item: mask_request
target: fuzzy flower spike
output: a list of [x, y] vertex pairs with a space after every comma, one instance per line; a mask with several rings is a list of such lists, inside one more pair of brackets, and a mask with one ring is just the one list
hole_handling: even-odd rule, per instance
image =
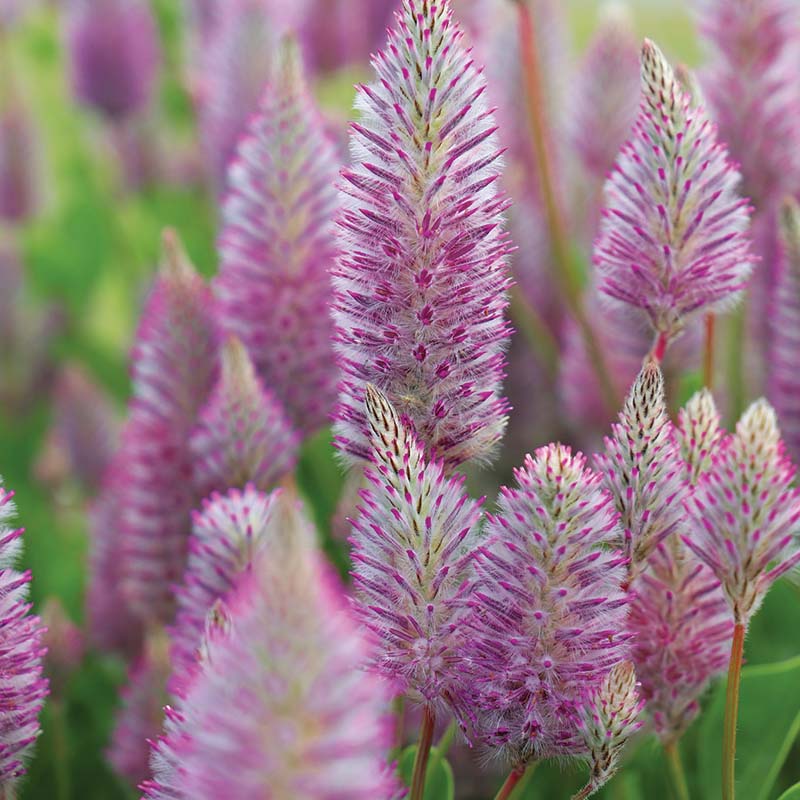
[[504, 318], [509, 282], [506, 266], [508, 247], [503, 228], [505, 202], [498, 189], [501, 162], [493, 116], [484, 99], [485, 83], [466, 46], [448, 1], [404, 0], [384, 51], [372, 59], [379, 80], [359, 88], [356, 106], [362, 115], [351, 131], [352, 167], [344, 171], [342, 190], [345, 207], [340, 219], [342, 256], [334, 273], [336, 345], [343, 374], [336, 426], [340, 447], [351, 459], [370, 459], [369, 431], [363, 403], [366, 384], [370, 382], [386, 394], [401, 416], [408, 419], [422, 442], [451, 469], [470, 459], [487, 460], [505, 429], [507, 405], [500, 394], [509, 329]]
[[659, 49], [647, 39], [642, 48], [642, 92], [640, 110], [629, 142], [624, 146], [607, 183], [601, 230], [594, 248], [594, 261], [600, 274], [599, 288], [608, 296], [645, 314], [659, 339], [659, 356], [668, 342], [681, 332], [688, 318], [701, 311], [714, 311], [732, 302], [745, 285], [752, 267], [748, 233], [749, 205], [736, 193], [739, 177], [705, 110], [694, 106]]

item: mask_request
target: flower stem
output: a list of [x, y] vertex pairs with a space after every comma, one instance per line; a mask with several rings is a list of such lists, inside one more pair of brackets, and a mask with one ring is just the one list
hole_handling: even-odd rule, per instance
[[735, 624], [728, 675], [723, 736], [722, 772], [722, 800], [734, 800], [735, 794], [735, 765], [736, 731], [738, 712], [739, 692], [743, 654], [745, 628], [741, 622]]
[[419, 742], [414, 764], [409, 800], [422, 800], [424, 796], [425, 781], [430, 752], [432, 743], [435, 723], [435, 715], [432, 709], [426, 705], [423, 711], [423, 719], [420, 734]]
[[510, 800], [516, 788], [521, 788], [526, 785], [535, 768], [536, 762], [532, 762], [528, 764], [516, 767], [511, 771], [503, 785], [495, 796], [495, 800]]
[[558, 373], [559, 347], [557, 340], [534, 306], [525, 298], [519, 287], [515, 286], [510, 291], [510, 312], [513, 322], [526, 339], [551, 377], [556, 377]]
[[713, 388], [714, 367], [715, 332], [715, 313], [709, 312], [705, 318], [705, 334], [703, 358], [703, 383], [704, 387], [710, 390]]
[[689, 792], [678, 742], [674, 741], [664, 745], [664, 749], [667, 760], [670, 775], [677, 800], [690, 800]]

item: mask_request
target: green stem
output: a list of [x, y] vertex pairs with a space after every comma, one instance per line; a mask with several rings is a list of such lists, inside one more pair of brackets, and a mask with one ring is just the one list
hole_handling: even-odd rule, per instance
[[738, 712], [739, 693], [743, 655], [745, 627], [741, 622], [735, 624], [729, 667], [726, 694], [726, 701], [723, 736], [722, 773], [722, 800], [734, 800], [735, 794], [735, 765], [736, 731]]
[[457, 724], [454, 719], [449, 725], [438, 742], [436, 748], [440, 755], [444, 758], [449, 750], [455, 737], [457, 729]]
[[729, 342], [728, 367], [729, 416], [733, 420], [738, 420], [743, 410], [745, 401], [744, 350], [746, 323], [746, 305], [742, 305], [731, 314], [727, 336]]
[[414, 763], [409, 800], [422, 800], [424, 796], [425, 781], [430, 752], [432, 743], [435, 723], [435, 715], [432, 709], [426, 705], [423, 710], [423, 718], [418, 747]]
[[512, 797], [519, 797], [521, 791], [528, 783], [535, 769], [536, 761], [531, 763], [514, 768], [510, 773], [502, 786], [496, 795], [494, 800], [511, 800]]
[[553, 334], [534, 306], [527, 301], [519, 287], [515, 286], [511, 289], [510, 298], [510, 313], [513, 321], [536, 353], [550, 376], [555, 378], [558, 374], [559, 356], [559, 345]]
[[677, 800], [690, 800], [689, 792], [684, 769], [677, 740], [664, 745], [664, 749], [671, 779]]
[[54, 767], [56, 775], [56, 793], [58, 800], [69, 800], [71, 795], [70, 786], [68, 745], [65, 704], [62, 700], [54, 698], [50, 703], [53, 742], [54, 758]]
[[705, 334], [703, 360], [703, 386], [709, 390], [713, 389], [714, 367], [715, 335], [715, 314], [712, 312], [708, 312], [705, 318]]

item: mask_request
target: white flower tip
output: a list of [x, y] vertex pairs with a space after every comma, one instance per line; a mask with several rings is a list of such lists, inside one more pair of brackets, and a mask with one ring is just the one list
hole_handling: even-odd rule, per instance
[[169, 227], [162, 231], [162, 274], [167, 277], [177, 282], [188, 280], [197, 274], [194, 267], [176, 230]]
[[237, 336], [231, 335], [225, 341], [222, 348], [221, 360], [222, 378], [224, 384], [239, 393], [246, 394], [256, 393], [258, 390], [256, 372], [246, 348]]

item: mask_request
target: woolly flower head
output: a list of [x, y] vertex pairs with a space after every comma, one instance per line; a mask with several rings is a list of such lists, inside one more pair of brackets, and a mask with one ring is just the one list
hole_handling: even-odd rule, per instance
[[467, 714], [477, 736], [488, 744], [502, 747], [517, 765], [535, 759], [579, 754], [582, 750], [575, 740], [586, 691], [598, 686], [607, 671], [626, 657], [629, 636], [626, 632], [627, 599], [621, 587], [627, 576], [625, 557], [611, 548], [623, 538], [609, 494], [602, 487], [601, 476], [588, 469], [583, 455], [561, 445], [548, 445], [527, 458], [524, 467], [516, 471], [517, 488], [502, 488], [497, 516], [489, 520], [487, 544], [476, 554], [477, 583], [469, 598], [473, 613], [466, 653], [471, 672], [469, 684], [475, 696]]
[[505, 427], [507, 405], [500, 395], [504, 366], [503, 350], [510, 334], [504, 318], [508, 280], [506, 269], [507, 241], [502, 228], [505, 200], [499, 195], [500, 157], [492, 114], [484, 101], [485, 83], [465, 46], [448, 1], [404, 0], [384, 50], [372, 59], [379, 80], [359, 88], [356, 105], [362, 118], [351, 126], [352, 166], [343, 172], [340, 259], [334, 272], [336, 345], [343, 376], [335, 429], [341, 449], [349, 458], [370, 459], [369, 434], [363, 402], [367, 382], [381, 389], [426, 445], [450, 469], [470, 459], [486, 460], [498, 443]]
[[258, 489], [267, 489], [293, 468], [297, 455], [298, 442], [289, 420], [279, 402], [258, 378], [244, 347], [238, 339], [231, 338], [223, 345], [220, 374], [211, 395], [199, 414], [199, 420], [189, 442], [194, 459], [195, 482], [199, 496], [206, 497], [213, 490], [228, 487], [243, 487], [251, 481]]
[[385, 683], [361, 670], [370, 652], [350, 615], [342, 591], [309, 543], [294, 537], [278, 558], [266, 551], [228, 604], [227, 623], [206, 643], [202, 668], [178, 710], [171, 712], [166, 736], [157, 744], [153, 761], [157, 779], [144, 786], [145, 797], [202, 800], [231, 796], [245, 800], [256, 800], [268, 796], [322, 800], [390, 798], [395, 786], [385, 764], [392, 730], [385, 715], [389, 697]]
[[27, 600], [30, 572], [20, 573], [13, 566], [20, 554], [23, 529], [9, 529], [8, 522], [15, 512], [13, 494], [0, 486], [0, 632], [0, 691], [3, 701], [0, 717], [0, 797], [15, 797], [14, 787], [18, 778], [25, 773], [24, 762], [40, 732], [38, 717], [48, 693], [48, 681], [42, 676], [45, 651], [43, 644], [43, 630], [39, 618], [30, 614], [30, 605]]
[[448, 478], [441, 463], [428, 461], [420, 442], [402, 421], [384, 394], [369, 384], [366, 391], [366, 411], [372, 449], [372, 466], [364, 473], [371, 487], [364, 491], [351, 537], [354, 582], [360, 615], [380, 640], [375, 666], [380, 672], [402, 684], [406, 691], [430, 704], [458, 691], [457, 648], [464, 629], [459, 624], [464, 597], [469, 591], [471, 568], [468, 555], [476, 543], [480, 505], [467, 497], [461, 476]]
[[711, 392], [706, 389], [702, 389], [690, 398], [685, 407], [679, 411], [676, 432], [681, 452], [681, 457], [685, 465], [687, 481], [695, 487], [702, 475], [711, 468], [713, 455], [725, 436], [725, 432], [721, 425], [721, 418]]
[[710, 469], [701, 476], [695, 493], [686, 506], [693, 520], [693, 536], [684, 536], [684, 542], [709, 566], [721, 583], [737, 624], [747, 625], [774, 581], [800, 562], [800, 548], [797, 534], [800, 529], [800, 490], [793, 488], [795, 469], [786, 455], [774, 410], [763, 398], [750, 406], [738, 423], [735, 434], [727, 436], [712, 456]]
[[666, 408], [663, 374], [654, 360], [648, 359], [642, 368], [627, 398], [618, 423], [612, 426], [612, 436], [605, 439], [605, 453], [597, 456], [596, 461], [620, 514], [624, 533], [624, 550], [630, 561], [630, 571], [633, 576], [642, 569], [649, 554], [658, 544], [675, 531], [684, 515], [682, 502], [688, 491], [679, 449]]
[[629, 142], [624, 145], [607, 183], [601, 230], [594, 248], [594, 261], [600, 274], [600, 288], [606, 295], [645, 314], [655, 331], [668, 340], [678, 335], [689, 316], [702, 310], [715, 310], [730, 302], [744, 286], [751, 270], [750, 243], [747, 234], [749, 219], [747, 203], [735, 191], [740, 179], [703, 108], [694, 106], [659, 49], [647, 39], [642, 48], [642, 89], [640, 110]]

